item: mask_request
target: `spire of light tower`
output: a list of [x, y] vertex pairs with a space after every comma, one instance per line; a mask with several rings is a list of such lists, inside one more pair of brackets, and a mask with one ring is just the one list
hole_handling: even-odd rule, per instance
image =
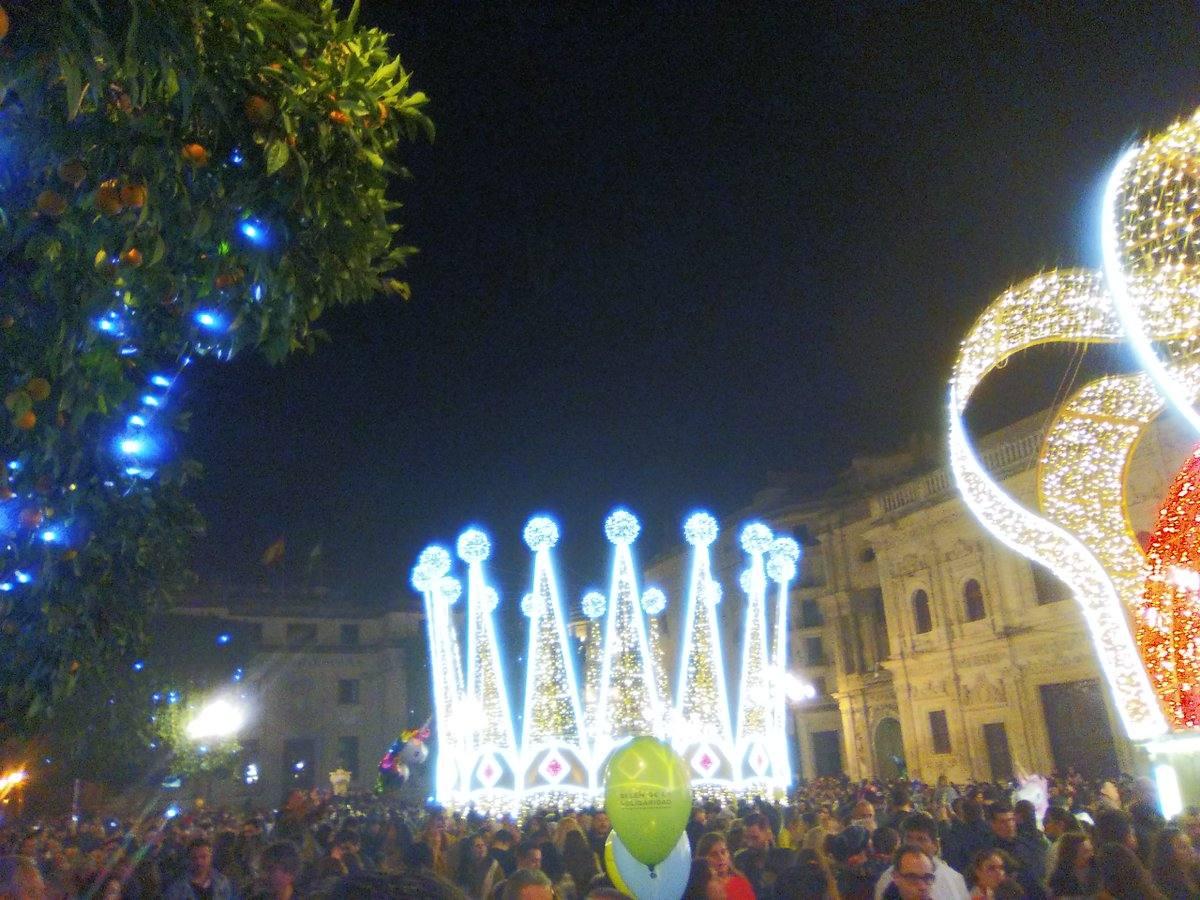
[[[455, 659], [458, 639], [454, 638], [454, 651], [450, 650], [448, 638], [454, 629], [452, 623], [443, 624], [443, 605], [438, 595], [446, 596], [440, 589], [443, 580], [450, 580], [447, 575], [451, 562], [449, 552], [436, 544], [423, 550], [412, 572], [411, 581], [414, 588], [422, 594], [425, 614], [430, 655], [431, 689], [439, 736], [437, 757], [434, 764], [434, 788], [437, 799], [443, 803], [452, 802], [454, 794], [462, 787], [459, 776], [458, 759], [461, 743], [456, 737], [455, 727], [463, 691], [461, 661]], [[457, 681], [453, 673], [457, 662]]]
[[774, 646], [771, 661], [774, 676], [771, 681], [773, 693], [772, 752], [774, 759], [774, 773], [777, 785], [786, 790], [792, 782], [792, 770], [787, 738], [787, 700], [785, 682], [789, 666], [787, 639], [788, 635], [789, 583], [795, 578], [801, 550], [798, 543], [790, 537], [780, 537], [771, 542], [765, 573], [779, 586], [775, 621]]
[[526, 677], [521, 782], [526, 807], [543, 807], [557, 800], [563, 805], [576, 806], [586, 802], [585, 795], [590, 789], [587, 761], [587, 740], [574, 658], [567, 642], [566, 624], [550, 554], [559, 537], [557, 525], [548, 517], [534, 517], [526, 526], [523, 539], [535, 554], [532, 592], [522, 601], [523, 612], [530, 619]]
[[639, 735], [659, 735], [665, 732], [665, 721], [650, 661], [647, 635], [641, 606], [631, 548], [640, 530], [639, 521], [630, 513], [619, 508], [609, 516], [605, 524], [606, 536], [615, 546], [600, 682], [600, 706], [597, 717], [593, 763], [598, 770], [613, 747], [626, 738]]
[[752, 523], [744, 527], [740, 537], [742, 548], [751, 558], [750, 567], [741, 575], [741, 585], [747, 597], [737, 724], [736, 751], [741, 777], [751, 784], [761, 784], [772, 780], [771, 725], [775, 718], [771, 697], [771, 684], [765, 603], [766, 579], [763, 556], [770, 548], [772, 537], [770, 530], [762, 523]]
[[684, 622], [672, 732], [673, 744], [692, 770], [694, 788], [700, 795], [710, 790], [715, 793], [731, 790], [734, 777], [733, 746], [722, 644], [717, 619], [717, 606], [721, 597], [720, 585], [712, 578], [709, 546], [716, 540], [718, 529], [717, 521], [705, 511], [689, 516], [684, 526], [685, 539], [694, 547]]

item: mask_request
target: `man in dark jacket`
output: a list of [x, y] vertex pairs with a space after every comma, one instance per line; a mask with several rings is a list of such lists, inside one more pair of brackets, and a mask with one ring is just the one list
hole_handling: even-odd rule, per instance
[[988, 822], [992, 832], [992, 838], [989, 848], [1003, 850], [1012, 856], [1018, 864], [1016, 870], [1009, 873], [1025, 891], [1027, 900], [1045, 900], [1046, 895], [1044, 888], [1046, 852], [1049, 846], [1040, 832], [1036, 839], [1018, 833], [1016, 815], [1011, 805], [1004, 800], [993, 803], [989, 808]]

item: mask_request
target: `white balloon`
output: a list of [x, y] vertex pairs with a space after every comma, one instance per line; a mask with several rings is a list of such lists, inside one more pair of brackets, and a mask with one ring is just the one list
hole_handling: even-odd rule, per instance
[[414, 738], [405, 744], [401, 751], [401, 757], [408, 765], [419, 765], [424, 763], [428, 759], [429, 751], [425, 743], [418, 739]]
[[685, 830], [680, 836], [678, 842], [666, 858], [654, 866], [652, 875], [651, 868], [634, 858], [622, 842], [619, 834], [614, 834], [613, 845], [613, 854], [617, 869], [622, 879], [638, 900], [680, 900], [685, 892], [690, 872], [692, 859], [689, 841]]

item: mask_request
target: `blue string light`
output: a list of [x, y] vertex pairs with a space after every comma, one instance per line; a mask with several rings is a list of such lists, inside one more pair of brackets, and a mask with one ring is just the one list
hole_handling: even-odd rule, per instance
[[254, 219], [245, 219], [238, 226], [241, 233], [249, 242], [257, 246], [262, 246], [268, 241], [268, 231], [261, 221]]

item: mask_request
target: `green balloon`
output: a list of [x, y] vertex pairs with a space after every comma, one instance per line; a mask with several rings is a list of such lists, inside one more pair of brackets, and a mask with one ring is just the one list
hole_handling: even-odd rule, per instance
[[652, 866], [667, 858], [675, 847], [689, 819], [691, 808], [690, 778], [687, 765], [669, 745], [652, 737], [642, 736], [634, 739], [611, 756], [606, 769], [605, 805], [613, 827], [630, 854], [645, 865]]

